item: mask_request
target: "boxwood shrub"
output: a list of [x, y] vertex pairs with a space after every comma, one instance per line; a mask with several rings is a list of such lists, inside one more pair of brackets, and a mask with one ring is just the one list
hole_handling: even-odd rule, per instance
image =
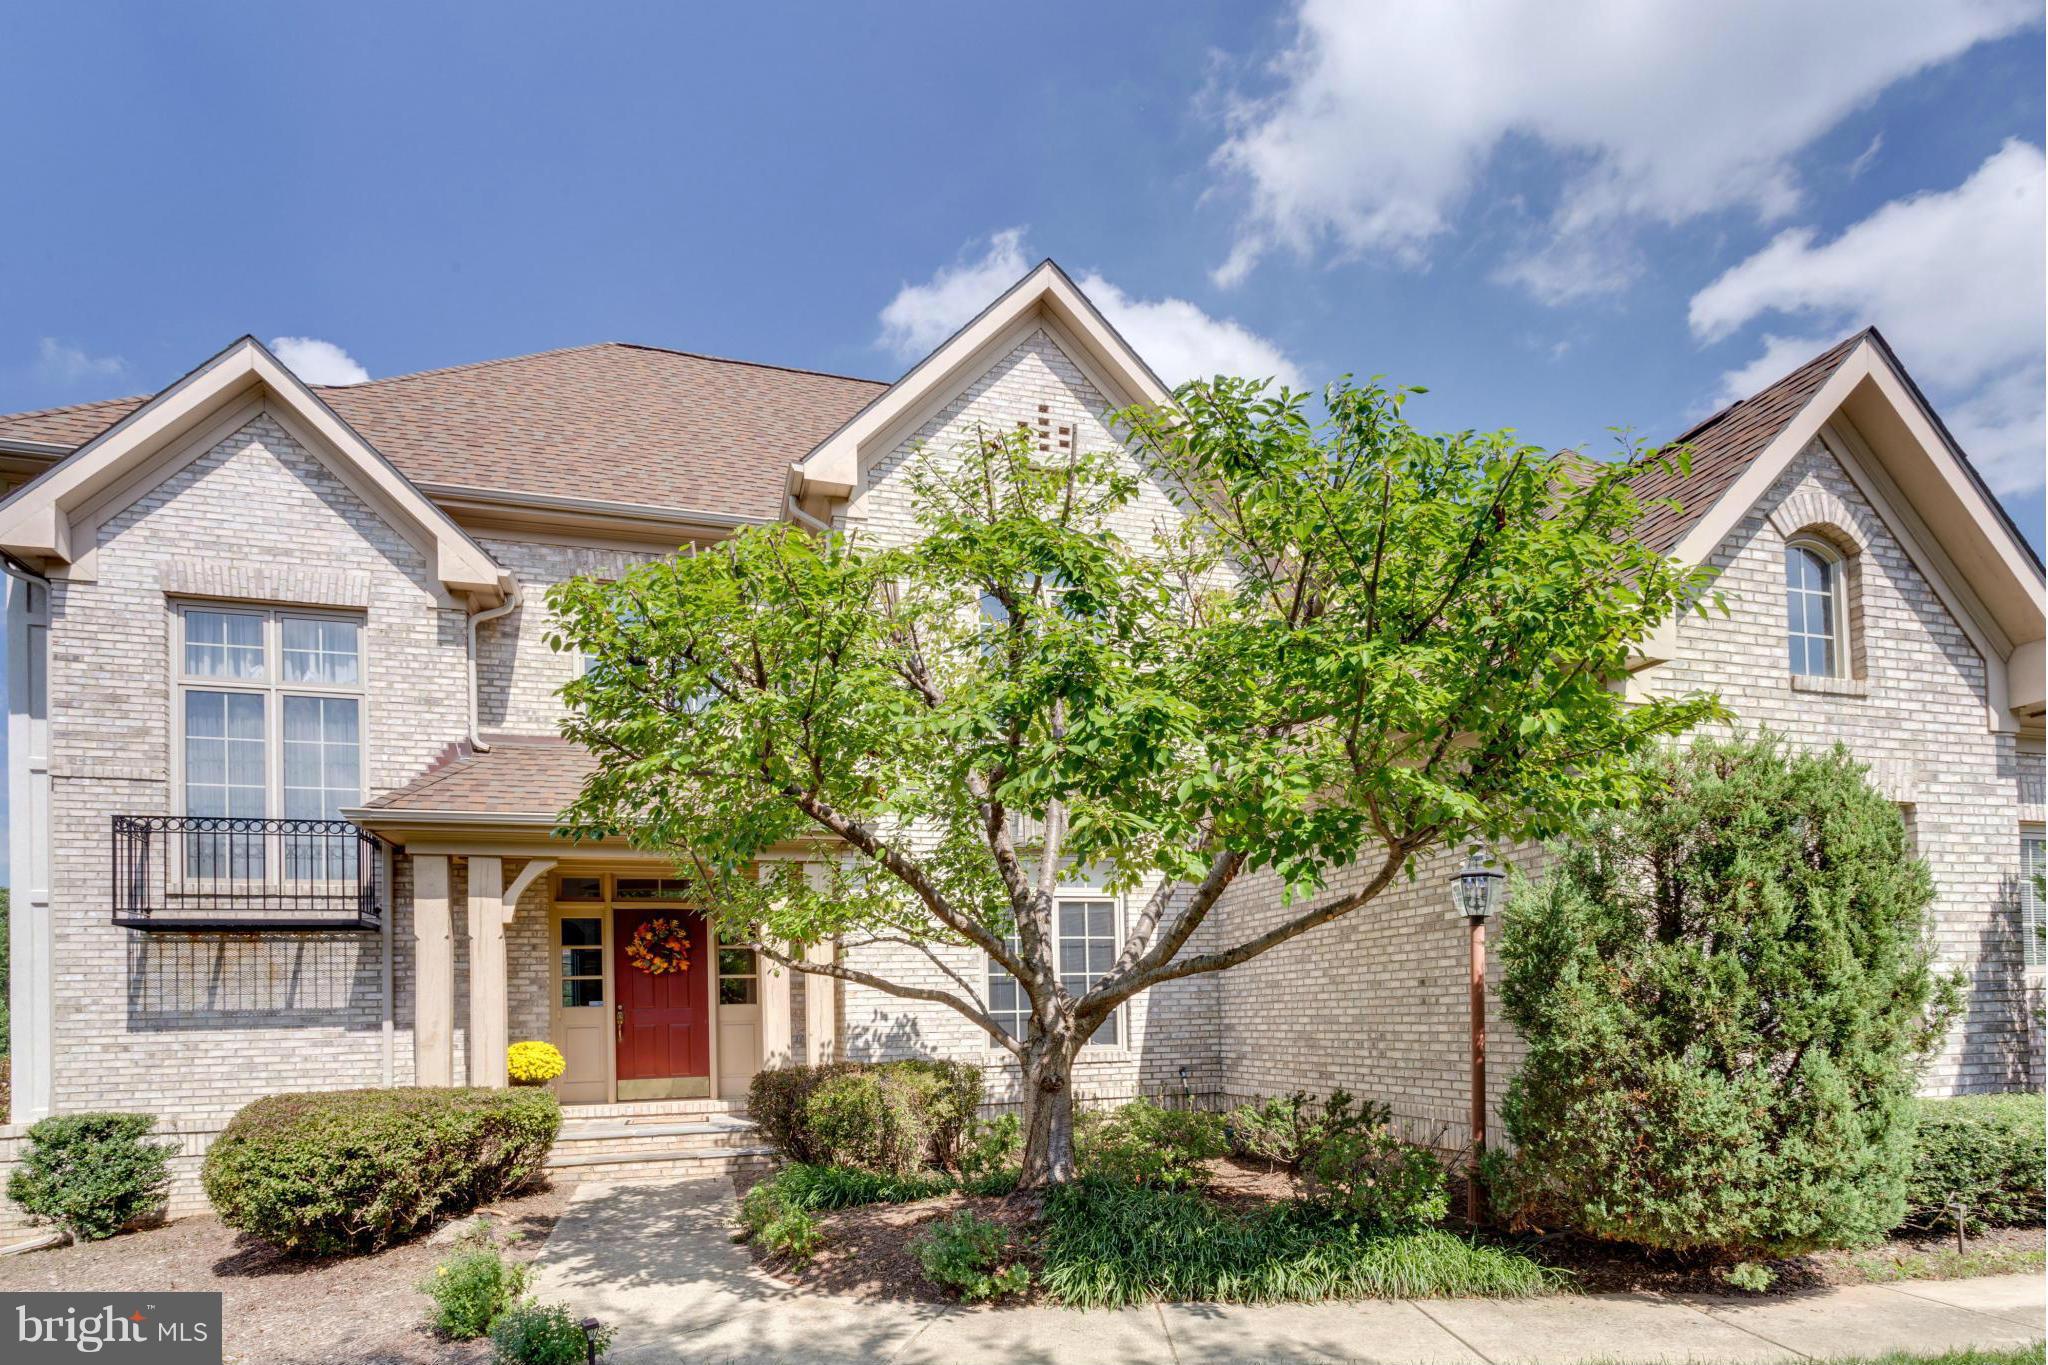
[[293, 1253], [319, 1255], [375, 1249], [421, 1230], [446, 1213], [463, 1211], [535, 1180], [558, 1131], [562, 1114], [552, 1093], [528, 1088], [505, 1090], [418, 1088], [283, 1094], [254, 1101], [237, 1113], [206, 1155], [201, 1178], [207, 1198], [224, 1222]]
[[29, 1144], [20, 1164], [7, 1180], [7, 1195], [35, 1219], [60, 1224], [79, 1240], [97, 1240], [113, 1236], [132, 1220], [159, 1210], [169, 1181], [168, 1162], [173, 1143], [150, 1141], [157, 1120], [146, 1114], [107, 1112], [65, 1115], [43, 1119], [28, 1128]]
[[2044, 1165], [2048, 1165], [2048, 1139], [2044, 1139], [2044, 1104], [2040, 1094], [2002, 1094], [1918, 1101], [1918, 1124], [1908, 1181], [1906, 1226], [1921, 1229], [1954, 1227], [1953, 1203], [1959, 1200], [1966, 1208], [1969, 1228], [2041, 1222], [2044, 1208]]
[[982, 1075], [978, 1067], [962, 1063], [925, 1060], [908, 1060], [879, 1063], [842, 1062], [764, 1070], [755, 1075], [749, 1092], [748, 1115], [789, 1159], [810, 1164], [846, 1166], [898, 1176], [909, 1176], [927, 1165], [951, 1169], [958, 1165], [962, 1139], [982, 1099]]

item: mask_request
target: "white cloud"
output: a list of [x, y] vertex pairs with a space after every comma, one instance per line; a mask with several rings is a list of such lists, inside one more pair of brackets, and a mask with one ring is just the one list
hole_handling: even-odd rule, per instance
[[[1137, 299], [1099, 273], [1089, 272], [1075, 280], [1108, 320], [1169, 385], [1222, 373], [1247, 377], [1271, 377], [1297, 389], [1305, 383], [1300, 369], [1278, 344], [1229, 319], [1213, 317], [1192, 302], [1179, 298]], [[925, 283], [904, 285], [882, 311], [879, 344], [907, 362], [923, 357], [995, 300], [1029, 270], [1024, 228], [1009, 228], [991, 234], [982, 256], [942, 267]]]
[[46, 382], [62, 385], [74, 384], [93, 379], [109, 379], [123, 374], [127, 366], [120, 356], [93, 356], [78, 346], [68, 344], [51, 337], [42, 337], [39, 343], [35, 368], [37, 376]]
[[368, 371], [337, 344], [317, 338], [294, 336], [280, 336], [271, 340], [270, 347], [281, 362], [305, 383], [315, 385], [349, 385], [362, 383], [370, 378]]
[[2042, 243], [2048, 228], [2048, 171], [2040, 148], [2010, 140], [1957, 188], [1894, 200], [1824, 244], [1810, 228], [1790, 229], [1693, 295], [1688, 318], [1695, 337], [1716, 342], [1766, 314], [1800, 319], [1800, 335], [1766, 334], [1760, 355], [1722, 377], [1723, 397], [1741, 397], [1788, 371], [1856, 325], [1877, 324], [1943, 406], [1953, 434], [1999, 492], [2025, 491], [2043, 486], [2043, 298], [2048, 286]]
[[1742, 208], [1769, 222], [1790, 213], [1801, 201], [1793, 156], [1895, 81], [2039, 19], [2030, 0], [1972, 0], [1929, 7], [1921, 0], [1727, 0], [1714, 4], [1633, 0], [1478, 0], [1455, 4], [1358, 4], [1345, 0], [1301, 0], [1294, 43], [1273, 63], [1278, 92], [1228, 102], [1229, 133], [1213, 160], [1247, 199], [1236, 242], [1214, 278], [1236, 284], [1270, 250], [1385, 255], [1417, 265], [1475, 194], [1492, 158], [1528, 139], [1575, 167], [1529, 258], [1504, 265], [1501, 276], [1553, 301], [1614, 289], [1633, 275], [1632, 263], [1579, 242], [1649, 222], [1676, 223], [1709, 212]]

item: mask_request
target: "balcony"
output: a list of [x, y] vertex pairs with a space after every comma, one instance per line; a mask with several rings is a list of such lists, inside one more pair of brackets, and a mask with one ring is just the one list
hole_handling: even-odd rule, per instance
[[386, 893], [381, 840], [348, 821], [151, 815], [112, 816], [112, 923], [135, 930], [234, 933], [319, 930], [376, 931], [381, 925]]

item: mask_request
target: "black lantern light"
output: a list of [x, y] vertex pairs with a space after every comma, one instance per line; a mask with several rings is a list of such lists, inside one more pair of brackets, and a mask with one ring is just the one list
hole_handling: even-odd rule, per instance
[[1476, 846], [1471, 849], [1465, 862], [1452, 878], [1452, 893], [1457, 910], [1472, 922], [1483, 922], [1498, 911], [1503, 891], [1506, 874], [1491, 865], [1491, 860]]

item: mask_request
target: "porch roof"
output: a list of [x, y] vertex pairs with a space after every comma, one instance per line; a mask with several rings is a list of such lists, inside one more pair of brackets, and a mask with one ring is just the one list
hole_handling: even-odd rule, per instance
[[489, 748], [480, 751], [465, 740], [452, 744], [419, 776], [403, 786], [372, 799], [360, 809], [358, 822], [375, 828], [379, 815], [415, 818], [444, 814], [462, 817], [497, 817], [512, 823], [553, 823], [563, 809], [574, 801], [594, 763], [587, 749], [556, 736], [544, 734], [488, 733], [482, 737]]

